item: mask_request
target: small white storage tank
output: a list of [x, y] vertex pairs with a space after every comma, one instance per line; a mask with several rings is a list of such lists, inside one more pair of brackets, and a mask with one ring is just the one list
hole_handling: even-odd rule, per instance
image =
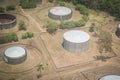
[[108, 75], [106, 76], [105, 76], [99, 79], [100, 80], [120, 80], [120, 76], [116, 75]]
[[16, 64], [21, 63], [26, 60], [27, 56], [26, 50], [23, 48], [19, 46], [15, 46], [7, 48], [4, 52], [4, 54], [3, 58], [5, 61], [6, 62], [10, 64]]
[[71, 52], [80, 53], [78, 52], [83, 52], [89, 49], [89, 41], [90, 37], [86, 32], [78, 30], [71, 30], [69, 31], [64, 33], [63, 38], [63, 47], [67, 50]]
[[54, 7], [49, 10], [49, 12], [48, 16], [53, 19], [56, 20], [66, 20], [71, 18], [72, 17], [72, 13], [71, 9], [67, 8], [68, 7], [59, 6], [58, 7]]

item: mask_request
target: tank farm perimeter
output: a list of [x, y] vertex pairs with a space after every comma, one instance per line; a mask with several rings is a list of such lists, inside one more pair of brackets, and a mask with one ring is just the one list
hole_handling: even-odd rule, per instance
[[[17, 42], [8, 43], [6, 44], [0, 45], [0, 77], [3, 77], [8, 76], [4, 79], [12, 78], [14, 77], [18, 80], [61, 80], [59, 79], [68, 80], [104, 80], [104, 76], [106, 78], [107, 75], [120, 75], [120, 71], [119, 62], [120, 61], [119, 57], [120, 55], [116, 53], [106, 53], [108, 54], [104, 55], [109, 57], [110, 58], [105, 61], [97, 60], [96, 57], [100, 55], [98, 48], [97, 49], [98, 44], [96, 43], [97, 39], [97, 38], [92, 35], [94, 34], [89, 32], [89, 26], [88, 24], [83, 27], [80, 27], [71, 29], [59, 30], [53, 35], [47, 33], [45, 28], [43, 26], [47, 23], [43, 21], [47, 19], [58, 22], [60, 22], [61, 19], [66, 21], [69, 20], [73, 20], [75, 16], [75, 12], [74, 8], [70, 7], [64, 7], [56, 6], [49, 4], [45, 3], [48, 4], [43, 6], [38, 6], [36, 9], [31, 11], [20, 8], [22, 12], [21, 14], [17, 14], [16, 13], [14, 17], [7, 17], [11, 20], [6, 20], [3, 16], [2, 18], [6, 21], [0, 20], [0, 28], [12, 28], [17, 27], [20, 19], [25, 20], [27, 26], [29, 26], [28, 29], [29, 30], [33, 32], [34, 32], [34, 37], [31, 39], [21, 40]], [[14, 53], [23, 53], [22, 57], [20, 57], [20, 55], [13, 56], [9, 55], [11, 50], [7, 52], [7, 50], [11, 48], [17, 50], [18, 48], [22, 48], [22, 50]], [[18, 61], [17, 63], [13, 61], [9, 63], [8, 61], [13, 59], [13, 57], [17, 57]], [[44, 68], [44, 69], [40, 71], [38, 69], [41, 64]], [[22, 33], [18, 31], [15, 33], [20, 34]], [[114, 38], [117, 39], [117, 38], [114, 32]], [[57, 10], [58, 14], [53, 12]], [[43, 75], [39, 78], [39, 74]], [[113, 61], [118, 59], [118, 62]], [[43, 15], [45, 17], [43, 20]], [[5, 14], [0, 14], [0, 15], [4, 15]], [[58, 13], [62, 13], [62, 15], [60, 14]], [[14, 48], [17, 47], [17, 49]]]

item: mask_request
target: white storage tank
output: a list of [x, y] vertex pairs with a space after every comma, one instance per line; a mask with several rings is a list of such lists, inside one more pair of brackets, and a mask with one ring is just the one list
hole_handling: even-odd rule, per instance
[[48, 16], [53, 19], [56, 20], [66, 20], [71, 18], [72, 16], [72, 10], [66, 7], [60, 6], [56, 7], [54, 7], [49, 10]]
[[120, 80], [120, 76], [116, 75], [107, 75], [103, 77], [98, 80]]
[[27, 56], [26, 50], [23, 48], [19, 46], [15, 46], [7, 48], [4, 52], [4, 56], [3, 57], [4, 61], [10, 64], [17, 64], [21, 63], [26, 60]]
[[69, 31], [64, 33], [63, 38], [63, 47], [67, 50], [71, 52], [78, 53], [83, 52], [89, 49], [89, 41], [90, 37], [86, 32], [78, 30], [71, 30]]

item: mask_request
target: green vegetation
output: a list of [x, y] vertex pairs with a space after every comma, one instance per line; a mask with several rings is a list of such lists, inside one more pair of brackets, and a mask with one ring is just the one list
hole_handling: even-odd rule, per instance
[[88, 16], [84, 15], [83, 15], [82, 19], [78, 21], [71, 21], [63, 22], [63, 21], [59, 24], [55, 23], [57, 22], [48, 21], [47, 26], [47, 32], [51, 34], [56, 32], [57, 29], [70, 29], [71, 28], [84, 26], [89, 19]]
[[106, 53], [107, 51], [110, 52], [111, 52], [112, 48], [111, 50], [112, 40], [112, 36], [109, 32], [101, 30], [100, 31], [98, 44], [100, 44], [100, 49], [99, 47], [101, 54], [103, 50], [104, 51], [105, 49]]
[[75, 22], [73, 21], [70, 21], [66, 22], [61, 22], [60, 27], [60, 29], [69, 29], [75, 27]]
[[59, 5], [61, 6], [65, 6], [65, 2], [63, 1], [59, 1]]
[[84, 26], [88, 20], [89, 19], [88, 16], [84, 15], [81, 20], [77, 21], [73, 21], [61, 22], [61, 24], [59, 26], [60, 29], [70, 29], [71, 28]]
[[58, 28], [58, 24], [56, 22], [48, 21], [47, 27], [47, 31], [51, 34], [51, 33], [55, 33], [55, 32]]
[[[103, 11], [111, 13], [110, 14], [114, 16], [119, 20], [120, 20], [120, 0], [80, 0], [80, 1], [81, 4], [83, 4], [89, 8], [97, 10], [102, 10]], [[79, 1], [79, 0], [76, 0], [78, 1]]]
[[35, 0], [20, 0], [20, 5], [23, 6], [21, 7], [25, 9], [36, 8], [36, 4]]
[[22, 34], [22, 39], [32, 38], [34, 35], [32, 32], [27, 32]]
[[15, 41], [15, 42], [18, 41], [18, 38], [16, 34], [15, 33], [11, 33], [9, 34], [5, 34], [7, 35], [0, 36], [0, 44], [6, 43], [10, 42]]
[[0, 2], [4, 2], [4, 0], [0, 0]]
[[93, 22], [89, 28], [89, 31], [91, 32], [95, 32], [94, 31], [95, 24]]
[[47, 0], [51, 3], [55, 0]]
[[61, 28], [59, 29], [70, 29], [71, 28], [84, 26], [86, 22], [84, 20], [80, 20], [78, 21], [69, 21], [62, 23], [64, 22], [61, 23], [59, 27]]
[[78, 4], [77, 4], [75, 9], [77, 10], [82, 14], [88, 16], [89, 15], [89, 11], [88, 10], [84, 5]]
[[11, 79], [7, 79], [10, 80], [17, 80], [14, 78], [9, 78]]
[[[86, 10], [83, 5], [84, 5], [88, 8], [93, 9], [97, 11], [98, 10], [104, 11], [110, 13], [111, 15], [116, 17], [116, 20], [120, 20], [120, 0], [64, 0], [66, 2], [72, 2], [77, 8], [78, 9], [80, 7], [84, 8], [81, 10], [81, 13], [86, 14], [88, 14]], [[63, 0], [59, 0], [62, 1], [63, 1]], [[81, 5], [82, 3], [82, 7]]]
[[6, 7], [7, 12], [8, 11], [15, 10], [16, 9], [15, 5], [9, 5], [7, 6]]
[[22, 20], [19, 24], [19, 30], [26, 30], [27, 28], [24, 22]]
[[5, 8], [4, 7], [0, 7], [0, 13], [1, 13], [5, 12]]

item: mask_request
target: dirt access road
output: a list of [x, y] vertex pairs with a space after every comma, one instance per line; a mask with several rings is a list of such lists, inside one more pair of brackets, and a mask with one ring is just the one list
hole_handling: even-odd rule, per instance
[[29, 25], [32, 31], [35, 32], [45, 32], [41, 27], [37, 21], [31, 16], [27, 13], [20, 7], [21, 10], [23, 14], [27, 17], [29, 21]]

